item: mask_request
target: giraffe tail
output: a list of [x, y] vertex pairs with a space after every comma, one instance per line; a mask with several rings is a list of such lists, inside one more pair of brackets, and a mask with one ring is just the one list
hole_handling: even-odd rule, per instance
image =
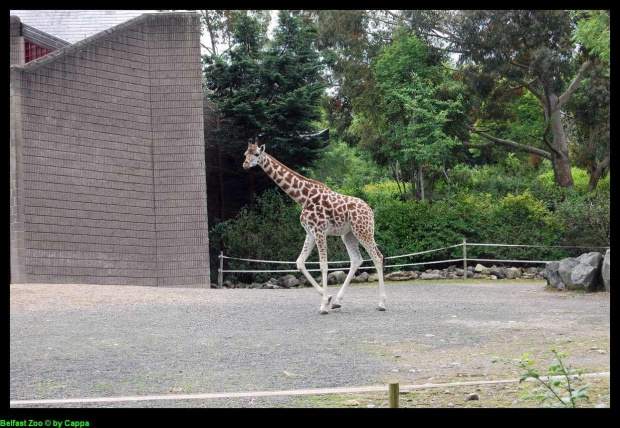
[[387, 262], [386, 259], [386, 255], [384, 251], [381, 247], [377, 245], [377, 249], [378, 249], [382, 256], [383, 262], [383, 266], [385, 267]]

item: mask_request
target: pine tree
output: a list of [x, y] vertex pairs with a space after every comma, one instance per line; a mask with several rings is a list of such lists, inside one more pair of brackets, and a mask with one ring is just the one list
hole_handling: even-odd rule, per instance
[[[317, 124], [320, 119], [320, 103], [325, 87], [321, 73], [324, 65], [315, 48], [316, 30], [309, 24], [303, 22], [296, 12], [282, 10], [279, 14], [279, 25], [272, 41], [267, 40], [266, 27], [249, 13], [241, 13], [233, 23], [232, 46], [228, 51], [218, 56], [205, 57], [205, 77], [208, 96], [217, 106], [220, 117], [220, 126], [214, 131], [223, 148], [222, 157], [223, 178], [228, 199], [234, 199], [235, 206], [225, 214], [227, 218], [232, 217], [242, 205], [253, 205], [255, 193], [260, 193], [274, 186], [272, 181], [253, 171], [242, 171], [240, 158], [247, 147], [247, 141], [260, 135], [270, 145], [267, 151], [291, 168], [310, 165], [317, 157], [320, 149], [326, 145], [325, 133], [315, 136]], [[223, 186], [212, 186], [217, 189]]]

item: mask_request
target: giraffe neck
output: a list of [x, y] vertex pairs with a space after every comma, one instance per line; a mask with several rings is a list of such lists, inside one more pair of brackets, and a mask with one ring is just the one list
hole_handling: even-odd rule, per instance
[[314, 196], [318, 191], [329, 190], [326, 186], [318, 182], [300, 175], [284, 165], [268, 154], [264, 153], [260, 165], [265, 172], [282, 190], [303, 207], [308, 203], [308, 196]]

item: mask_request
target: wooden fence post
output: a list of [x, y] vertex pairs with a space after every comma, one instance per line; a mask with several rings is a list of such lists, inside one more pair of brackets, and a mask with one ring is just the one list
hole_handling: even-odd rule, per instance
[[466, 239], [464, 236], [463, 241], [463, 257], [464, 275], [464, 279], [467, 279], [467, 258], [466, 243]]
[[399, 406], [399, 383], [397, 382], [390, 382], [389, 385], [389, 407], [392, 408], [398, 408]]
[[220, 251], [219, 258], [218, 280], [218, 289], [224, 288], [223, 287], [223, 251]]

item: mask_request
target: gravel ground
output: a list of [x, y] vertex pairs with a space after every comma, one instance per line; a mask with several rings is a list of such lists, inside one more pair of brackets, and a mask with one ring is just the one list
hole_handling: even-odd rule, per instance
[[[495, 281], [491, 283], [438, 282], [388, 283], [387, 312], [374, 311], [378, 298], [377, 285], [350, 286], [341, 308], [319, 316], [320, 297], [313, 289], [237, 290], [162, 288], [130, 286], [34, 284], [10, 285], [10, 400], [281, 390], [386, 384], [390, 379], [409, 384], [416, 383], [517, 378], [515, 370], [497, 360], [518, 358], [527, 351], [544, 363], [551, 348], [569, 351], [568, 363], [587, 372], [609, 371], [610, 293], [581, 294], [547, 291], [544, 282]], [[38, 405], [32, 407], [294, 407], [301, 402], [295, 397], [257, 398], [58, 405]]]

